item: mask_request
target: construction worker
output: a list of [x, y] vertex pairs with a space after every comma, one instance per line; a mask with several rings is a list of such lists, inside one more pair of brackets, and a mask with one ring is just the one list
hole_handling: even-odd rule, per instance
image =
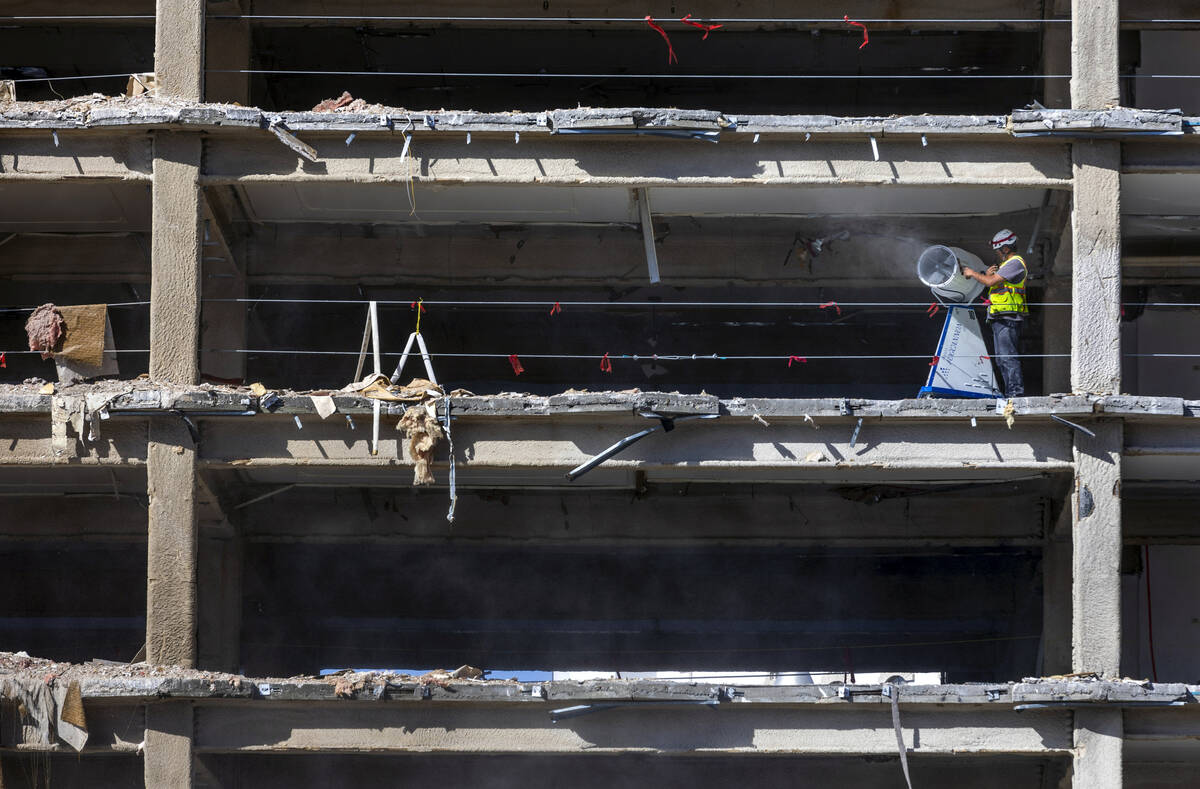
[[1015, 251], [1018, 237], [1010, 230], [1004, 229], [994, 235], [991, 244], [998, 263], [989, 267], [984, 274], [963, 266], [961, 271], [966, 277], [976, 280], [988, 288], [989, 307], [987, 321], [991, 325], [994, 339], [994, 353], [1004, 384], [1004, 395], [1009, 398], [1024, 396], [1023, 378], [1018, 354], [1023, 323], [1028, 313], [1026, 294], [1027, 267], [1024, 261]]

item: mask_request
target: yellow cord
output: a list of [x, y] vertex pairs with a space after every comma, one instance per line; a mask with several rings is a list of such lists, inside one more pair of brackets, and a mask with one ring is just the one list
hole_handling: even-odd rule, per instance
[[416, 308], [417, 312], [417, 317], [416, 321], [415, 334], [420, 334], [420, 330], [421, 316], [423, 309], [422, 305], [423, 299], [418, 299]]

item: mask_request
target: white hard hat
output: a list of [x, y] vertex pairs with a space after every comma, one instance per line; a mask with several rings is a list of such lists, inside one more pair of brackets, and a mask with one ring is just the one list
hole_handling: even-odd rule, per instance
[[993, 250], [998, 250], [1005, 246], [1015, 246], [1017, 242], [1017, 235], [1010, 230], [1004, 229], [994, 235], [991, 243]]

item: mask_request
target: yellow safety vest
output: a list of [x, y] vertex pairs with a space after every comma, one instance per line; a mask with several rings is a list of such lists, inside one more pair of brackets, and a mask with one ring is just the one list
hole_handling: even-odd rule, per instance
[[1027, 269], [1025, 262], [1020, 256], [1015, 255], [1005, 260], [1003, 265], [1014, 260], [1019, 262], [1024, 273], [1018, 284], [1005, 280], [990, 288], [988, 292], [990, 303], [988, 315], [1005, 314], [1027, 314], [1026, 291]]

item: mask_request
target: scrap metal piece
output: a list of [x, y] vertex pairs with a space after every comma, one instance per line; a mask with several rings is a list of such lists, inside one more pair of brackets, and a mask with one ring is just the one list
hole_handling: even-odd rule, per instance
[[890, 699], [891, 715], [901, 764], [908, 789], [912, 789], [912, 785], [907, 756], [907, 749], [904, 743], [900, 720], [898, 703], [899, 691], [897, 686], [889, 684], [882, 689], [882, 695]]
[[849, 444], [850, 448], [854, 448], [856, 444], [863, 422], [863, 418], [859, 417], [851, 437]]
[[650, 284], [656, 284], [660, 283], [660, 277], [649, 198], [647, 189], [636, 189], [641, 227]]
[[1085, 434], [1095, 439], [1096, 435], [1094, 432], [1087, 428], [1058, 416], [1052, 414], [1050, 418], [1056, 421]]
[[669, 416], [643, 410], [639, 415], [648, 418], [660, 420], [660, 425], [637, 432], [622, 439], [604, 450], [586, 462], [568, 472], [566, 476], [569, 481], [573, 481], [602, 463], [648, 435], [658, 431], [669, 432], [674, 429], [676, 422], [693, 419], [712, 419], [719, 418], [719, 414], [699, 414], [676, 416]]
[[551, 710], [550, 714], [552, 723], [556, 723], [561, 720], [617, 708], [641, 707], [641, 708], [669, 706], [705, 706], [713, 709], [721, 704], [719, 699], [703, 699], [701, 700], [667, 700], [625, 701], [585, 704]]
[[275, 134], [281, 142], [304, 158], [312, 162], [317, 162], [319, 158], [315, 149], [302, 141], [286, 129], [285, 125], [281, 116], [274, 116], [268, 126], [268, 130]]
[[456, 465], [453, 441], [451, 431], [451, 398], [448, 393], [444, 399], [444, 431], [448, 446], [449, 460], [449, 472], [448, 476], [450, 504], [446, 519], [450, 523], [454, 522], [456, 503]]

